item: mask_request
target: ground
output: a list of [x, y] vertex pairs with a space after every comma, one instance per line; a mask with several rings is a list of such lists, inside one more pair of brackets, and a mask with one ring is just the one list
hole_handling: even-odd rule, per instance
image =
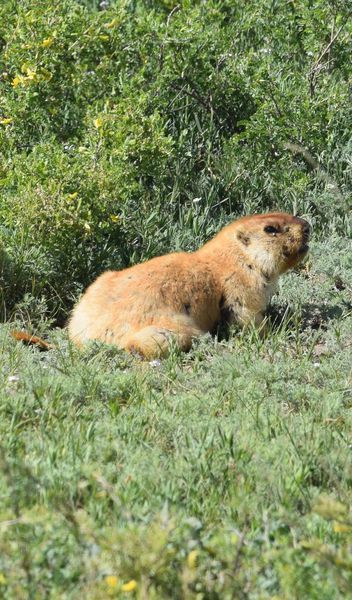
[[204, 336], [187, 355], [174, 352], [165, 361], [141, 361], [111, 347], [93, 344], [82, 352], [71, 346], [64, 330], [47, 331], [56, 348], [45, 353], [15, 342], [8, 336], [12, 325], [1, 326], [2, 359], [0, 393], [1, 420], [0, 585], [5, 598], [105, 598], [109, 597], [166, 598], [334, 599], [351, 597], [351, 572], [352, 517], [349, 508], [351, 496], [351, 445], [352, 269], [350, 241], [332, 236], [326, 241], [313, 243], [310, 257], [302, 268], [285, 276], [271, 308], [272, 330], [264, 341], [253, 330], [244, 333], [234, 330], [222, 340]]

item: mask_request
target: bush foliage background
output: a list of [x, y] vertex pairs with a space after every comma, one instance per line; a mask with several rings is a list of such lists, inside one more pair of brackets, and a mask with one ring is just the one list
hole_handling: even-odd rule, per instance
[[242, 213], [279, 209], [310, 215], [317, 235], [328, 230], [348, 234], [351, 185], [351, 69], [352, 33], [349, 2], [309, 0], [238, 2], [234, 0], [185, 2], [128, 0], [105, 2], [65, 0], [59, 3], [3, 0], [0, 9], [0, 75], [1, 197], [0, 216], [2, 313], [6, 316], [24, 314], [37, 322], [45, 315], [61, 322], [78, 293], [97, 274], [108, 267], [119, 268], [168, 250], [194, 248], [219, 229], [224, 222]]

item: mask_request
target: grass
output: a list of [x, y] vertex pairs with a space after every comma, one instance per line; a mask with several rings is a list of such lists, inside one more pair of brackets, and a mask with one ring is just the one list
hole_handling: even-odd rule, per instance
[[173, 354], [162, 362], [141, 362], [113, 348], [94, 344], [81, 353], [70, 345], [63, 330], [49, 333], [57, 347], [46, 354], [11, 341], [8, 324], [1, 327], [1, 409], [0, 588], [4, 598], [177, 598], [330, 599], [350, 597], [352, 564], [349, 551], [352, 540], [351, 493], [351, 443], [352, 269], [349, 241], [337, 237], [313, 245], [312, 255], [305, 268], [286, 276], [271, 311], [278, 317], [269, 336], [261, 341], [255, 332], [233, 332], [227, 340], [200, 339], [189, 354]]

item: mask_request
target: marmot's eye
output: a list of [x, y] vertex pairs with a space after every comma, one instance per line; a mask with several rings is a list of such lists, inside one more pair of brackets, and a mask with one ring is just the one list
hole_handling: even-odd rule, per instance
[[264, 231], [269, 234], [274, 234], [279, 233], [279, 229], [273, 226], [269, 225], [265, 227], [264, 226]]

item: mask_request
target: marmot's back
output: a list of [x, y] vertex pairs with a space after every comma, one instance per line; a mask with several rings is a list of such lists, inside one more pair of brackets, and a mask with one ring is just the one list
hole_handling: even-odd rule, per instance
[[92, 339], [114, 343], [122, 347], [126, 338], [133, 332], [145, 327], [161, 323], [177, 314], [180, 322], [187, 321], [205, 332], [219, 319], [219, 311], [215, 280], [211, 271], [205, 265], [200, 269], [199, 261], [194, 261], [194, 254], [176, 253], [159, 257], [121, 271], [109, 271], [102, 274], [89, 287], [73, 311], [68, 327], [70, 339], [79, 344]]

